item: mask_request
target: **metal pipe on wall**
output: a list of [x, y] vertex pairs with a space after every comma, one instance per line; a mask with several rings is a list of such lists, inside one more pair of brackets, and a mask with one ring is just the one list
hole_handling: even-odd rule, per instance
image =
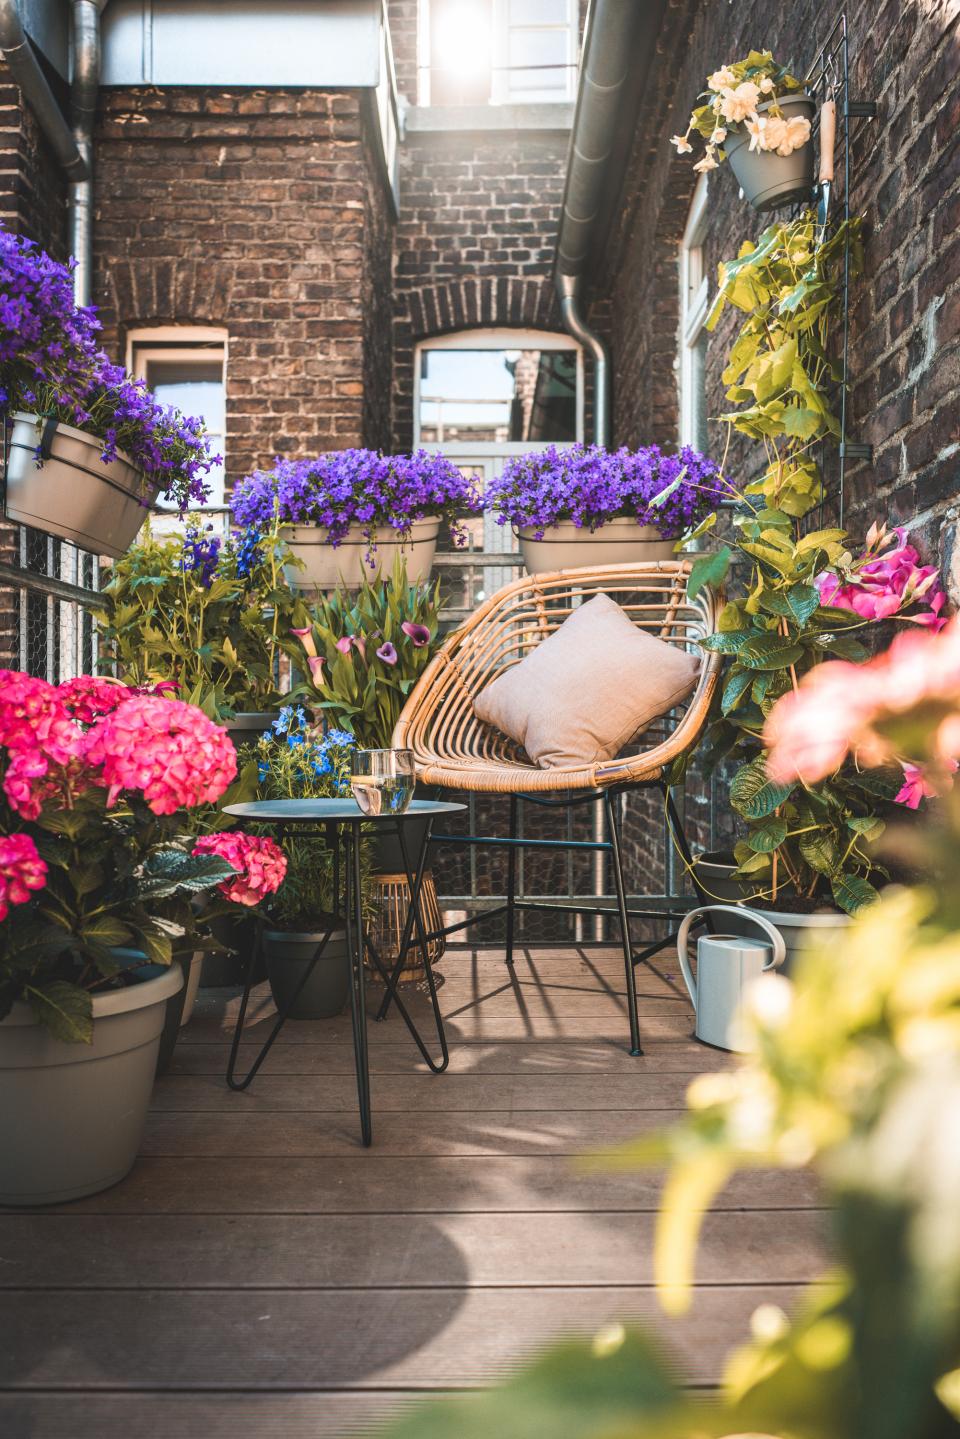
[[69, 249], [76, 261], [74, 276], [74, 297], [78, 305], [90, 305], [92, 298], [93, 251], [93, 134], [101, 68], [100, 14], [108, 0], [73, 0], [73, 70], [71, 88], [71, 102], [73, 137], [85, 166], [84, 176], [73, 181], [70, 188], [69, 215]]
[[34, 114], [43, 133], [49, 141], [59, 163], [71, 181], [81, 182], [88, 173], [86, 162], [45, 76], [23, 28], [17, 0], [0, 0], [0, 54]]

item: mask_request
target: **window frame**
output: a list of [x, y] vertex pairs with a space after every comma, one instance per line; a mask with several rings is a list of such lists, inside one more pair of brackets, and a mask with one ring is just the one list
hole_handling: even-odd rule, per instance
[[697, 410], [695, 388], [698, 382], [696, 347], [702, 333], [708, 312], [709, 284], [704, 263], [704, 243], [708, 225], [708, 179], [706, 173], [699, 178], [692, 197], [679, 253], [678, 398], [679, 444], [695, 446], [698, 438], [695, 432]]
[[585, 372], [583, 348], [566, 332], [542, 331], [533, 329], [480, 327], [475, 329], [470, 328], [422, 339], [414, 347], [413, 431], [415, 448], [422, 447], [430, 451], [439, 450], [454, 459], [460, 456], [486, 456], [524, 454], [554, 442], [544, 441], [421, 441], [421, 354], [426, 350], [494, 350], [513, 349], [572, 350], [576, 356], [575, 441], [557, 442], [563, 444], [582, 443], [584, 432], [584, 380]]
[[[197, 360], [205, 355], [210, 359], [220, 358], [225, 407], [223, 435], [211, 431], [214, 451], [224, 455], [222, 490], [219, 498], [197, 509], [197, 513], [220, 514], [229, 511], [226, 487], [226, 454], [227, 450], [226, 407], [229, 337], [226, 329], [219, 327], [188, 325], [162, 325], [133, 328], [126, 335], [126, 365], [131, 374], [146, 381], [147, 367], [151, 361]], [[171, 513], [166, 506], [157, 506], [157, 512], [163, 514]]]
[[[579, 58], [579, 13], [578, 0], [565, 0], [567, 18], [565, 26], [510, 26], [510, 0], [493, 0], [490, 94], [486, 105], [494, 107], [510, 104], [527, 105], [569, 103], [576, 97], [576, 69]], [[510, 92], [509, 41], [511, 28], [536, 29], [567, 29], [564, 93], [554, 93], [537, 100], [515, 100]], [[432, 58], [431, 41], [432, 0], [420, 0], [418, 11], [417, 57], [418, 72], [417, 103], [421, 106], [430, 106], [432, 102], [431, 89]]]

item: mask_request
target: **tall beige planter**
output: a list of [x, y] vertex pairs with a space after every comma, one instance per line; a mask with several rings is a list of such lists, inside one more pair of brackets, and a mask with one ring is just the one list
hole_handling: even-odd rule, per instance
[[121, 451], [111, 463], [103, 464], [101, 442], [75, 427], [59, 422], [47, 437], [51, 456], [38, 464], [37, 455], [46, 423], [34, 415], [16, 412], [8, 453], [5, 510], [8, 519], [46, 531], [93, 553], [119, 559], [132, 544], [144, 522], [158, 490], [146, 485], [141, 474]]
[[325, 529], [308, 525], [283, 526], [283, 536], [293, 554], [303, 562], [303, 568], [288, 566], [285, 571], [288, 582], [293, 589], [310, 591], [335, 589], [340, 582], [352, 590], [377, 575], [389, 576], [398, 554], [405, 560], [408, 582], [417, 583], [428, 581], [432, 569], [440, 523], [439, 517], [413, 522], [409, 538], [403, 539], [391, 528], [376, 531], [376, 547], [373, 553], [374, 566], [367, 564], [366, 556], [370, 547], [368, 537], [360, 526], [351, 527], [343, 541], [335, 547], [327, 541]]
[[638, 525], [635, 519], [624, 517], [611, 520], [592, 533], [588, 528], [577, 527], [572, 520], [565, 520], [547, 528], [542, 539], [535, 538], [535, 527], [519, 527], [517, 531], [525, 567], [529, 574], [547, 573], [551, 571], [614, 564], [673, 559], [675, 541], [663, 539], [655, 527]]
[[36, 1022], [28, 1005], [18, 1003], [0, 1025], [0, 1204], [9, 1206], [49, 1204], [77, 1198], [105, 1189], [121, 1180], [131, 1169], [140, 1145], [150, 1098], [168, 999], [179, 991], [185, 981], [181, 966], [175, 963], [161, 975], [93, 998], [93, 1044], [61, 1042]]

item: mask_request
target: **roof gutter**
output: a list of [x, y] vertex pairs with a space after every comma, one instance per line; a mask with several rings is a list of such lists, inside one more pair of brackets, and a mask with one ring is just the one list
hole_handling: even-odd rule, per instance
[[87, 165], [24, 31], [17, 0], [0, 0], [0, 54], [33, 112], [41, 129], [51, 145], [61, 166], [71, 181], [81, 181], [87, 174]]
[[611, 184], [611, 161], [618, 133], [618, 123], [633, 116], [632, 99], [637, 88], [636, 63], [639, 36], [659, 24], [661, 5], [635, 0], [591, 0], [584, 34], [579, 86], [568, 158], [555, 265], [555, 278], [565, 329], [594, 355], [595, 379], [593, 439], [598, 446], [610, 443], [610, 361], [607, 345], [586, 323], [581, 309], [584, 277], [604, 197]]
[[101, 70], [100, 15], [108, 0], [73, 0], [73, 72], [71, 88], [71, 106], [74, 141], [84, 164], [84, 175], [71, 178], [69, 221], [69, 249], [76, 262], [74, 273], [74, 297], [78, 306], [90, 305], [92, 297], [93, 252], [93, 134]]

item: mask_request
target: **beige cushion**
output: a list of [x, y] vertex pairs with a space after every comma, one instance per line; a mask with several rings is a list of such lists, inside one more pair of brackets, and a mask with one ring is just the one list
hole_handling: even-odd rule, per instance
[[599, 594], [573, 612], [562, 625], [519, 662], [491, 681], [475, 699], [477, 717], [519, 742], [536, 765], [545, 768], [578, 767], [613, 758], [654, 720], [690, 694], [698, 678], [699, 658], [636, 627], [622, 608], [605, 594]]

